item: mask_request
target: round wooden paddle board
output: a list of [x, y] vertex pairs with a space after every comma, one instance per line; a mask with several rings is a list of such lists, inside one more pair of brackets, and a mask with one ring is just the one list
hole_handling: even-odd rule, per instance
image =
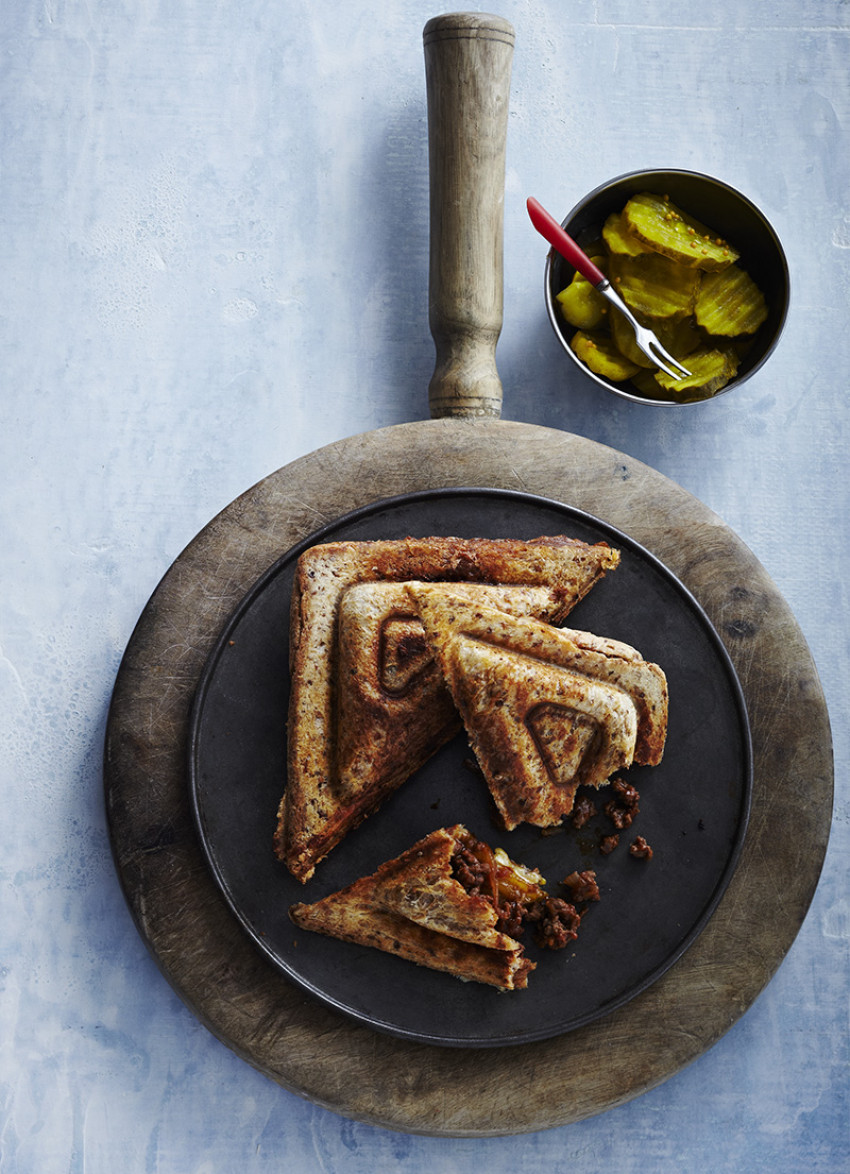
[[[622, 453], [562, 431], [493, 419], [439, 419], [390, 427], [329, 445], [277, 471], [232, 503], [197, 536], [166, 574], [140, 618], [119, 671], [108, 722], [105, 757], [106, 801], [117, 870], [136, 923], [166, 977], [201, 1021], [235, 1052], [288, 1090], [352, 1118], [402, 1131], [473, 1137], [532, 1131], [573, 1122], [615, 1106], [662, 1082], [709, 1048], [752, 1004], [786, 955], [811, 902], [826, 850], [832, 811], [832, 752], [827, 711], [811, 655], [787, 604], [755, 556], [713, 512], [665, 477]], [[746, 701], [753, 742], [752, 810], [737, 869], [707, 927], [669, 971], [621, 1008], [581, 1028], [544, 1041], [490, 1049], [435, 1047], [376, 1032], [322, 1005], [289, 982], [250, 939], [222, 897], [196, 837], [189, 800], [187, 741], [195, 689], [220, 633], [246, 592], [281, 555], [333, 519], [379, 499], [457, 485], [516, 490], [549, 498], [598, 517], [644, 546], [674, 573], [704, 607], [735, 666]]]
[[[581, 1119], [623, 1102], [670, 1076], [709, 1047], [751, 1004], [785, 956], [809, 906], [823, 861], [832, 814], [832, 760], [827, 712], [811, 657], [790, 611], [758, 561], [720, 519], [674, 483], [621, 453], [561, 431], [500, 421], [501, 389], [494, 352], [502, 321], [502, 218], [506, 127], [513, 29], [501, 18], [463, 12], [436, 18], [425, 26], [431, 189], [430, 323], [438, 358], [429, 390], [432, 420], [372, 432], [330, 445], [273, 473], [226, 508], [177, 559], [150, 600], [130, 641], [118, 676], [107, 728], [105, 774], [110, 831], [120, 879], [140, 931], [168, 979], [197, 1016], [231, 1049], [286, 1088], [352, 1118], [410, 1132], [476, 1137], [542, 1129]], [[213, 878], [195, 832], [189, 796], [189, 738], [193, 700], [207, 660], [229, 618], [254, 583], [285, 553], [333, 520], [379, 500], [454, 487], [512, 490], [554, 500], [604, 521], [649, 550], [692, 592], [714, 625], [740, 677], [754, 742], [752, 807], [737, 870], [706, 928], [670, 970], [618, 1010], [552, 1039], [492, 1048], [443, 1047], [382, 1034], [339, 1014], [288, 981], [244, 930]]]

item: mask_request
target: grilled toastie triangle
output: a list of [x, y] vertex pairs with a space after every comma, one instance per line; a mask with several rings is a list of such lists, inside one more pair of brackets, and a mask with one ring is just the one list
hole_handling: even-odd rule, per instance
[[646, 662], [632, 646], [576, 630], [558, 629], [532, 618], [517, 618], [461, 598], [448, 586], [409, 584], [407, 588], [464, 724], [494, 800], [507, 830], [524, 822], [543, 827], [553, 826], [571, 811], [578, 785], [603, 786], [614, 772], [635, 763], [656, 764], [662, 757], [667, 725], [667, 685], [661, 668]]
[[[498, 928], [499, 914], [494, 900], [485, 893], [468, 891], [456, 877], [454, 865], [455, 854], [469, 846], [488, 849], [473, 838], [462, 824], [432, 832], [399, 856], [380, 866], [376, 872], [314, 903], [298, 903], [290, 908], [290, 918], [301, 928], [391, 953], [429, 968], [443, 970], [465, 980], [474, 980], [510, 990], [524, 988], [535, 964], [526, 958], [521, 943]], [[500, 869], [518, 873], [533, 898], [543, 900], [543, 877], [504, 858]]]
[[[421, 621], [412, 609], [404, 583], [367, 583], [349, 587], [340, 600], [337, 640], [339, 670], [336, 696], [337, 732], [334, 784], [338, 794], [371, 809], [462, 728], [462, 723], [424, 633]], [[557, 617], [563, 613], [564, 601], [560, 594], [546, 587], [457, 583], [452, 588], [471, 603], [486, 604], [516, 616]]]
[[442, 582], [505, 611], [538, 616], [557, 624], [601, 577], [618, 565], [619, 553], [603, 543], [591, 545], [561, 535], [527, 540], [435, 538], [330, 543], [309, 548], [299, 559], [293, 587], [290, 629], [291, 686], [288, 725], [287, 779], [275, 833], [275, 852], [294, 876], [306, 882], [329, 851], [462, 727], [404, 583], [411, 580]]

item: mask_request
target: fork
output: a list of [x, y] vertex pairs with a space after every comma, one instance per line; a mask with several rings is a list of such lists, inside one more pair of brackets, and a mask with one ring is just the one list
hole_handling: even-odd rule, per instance
[[528, 197], [527, 208], [533, 225], [555, 250], [562, 256], [584, 277], [628, 320], [634, 331], [637, 346], [656, 366], [672, 378], [678, 380], [689, 377], [691, 372], [680, 363], [663, 347], [654, 333], [639, 322], [620, 296], [616, 293], [607, 277], [589, 258], [563, 228], [542, 206], [535, 198]]

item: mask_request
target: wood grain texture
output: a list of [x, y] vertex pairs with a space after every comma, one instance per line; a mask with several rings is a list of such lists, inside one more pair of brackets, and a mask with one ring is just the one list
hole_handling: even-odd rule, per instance
[[[621, 452], [557, 430], [502, 421], [445, 419], [400, 425], [343, 440], [293, 462], [254, 486], [213, 520], [178, 558], [151, 598], [129, 643], [115, 686], [105, 747], [105, 785], [111, 837], [119, 876], [137, 925], [163, 972], [195, 1014], [230, 1048], [281, 1085], [346, 1116], [406, 1132], [474, 1137], [533, 1131], [577, 1121], [629, 1100], [674, 1074], [709, 1048], [756, 999], [789, 950], [810, 904], [824, 859], [832, 810], [832, 747], [826, 707], [811, 655], [789, 608], [756, 558], [723, 521], [679, 486]], [[665, 976], [621, 1010], [563, 1037], [514, 1049], [458, 1050], [415, 1045], [359, 1027], [317, 1004], [285, 981], [249, 941], [230, 912], [205, 865], [190, 817], [187, 786], [187, 732], [191, 703], [201, 669], [224, 623], [250, 585], [289, 547], [341, 513], [396, 494], [450, 486], [498, 487], [538, 494], [578, 507], [629, 533], [675, 572], [706, 609], [736, 665], [752, 724], [755, 775], [752, 814], [738, 870], [705, 932]]]
[[458, 13], [434, 18], [426, 24], [423, 35], [427, 91], [430, 188], [430, 233], [429, 322], [436, 349], [436, 366], [428, 388], [431, 417], [462, 416], [500, 416], [503, 387], [496, 367], [495, 348], [503, 325], [503, 218], [507, 122], [514, 35], [511, 24], [499, 17], [480, 14]]

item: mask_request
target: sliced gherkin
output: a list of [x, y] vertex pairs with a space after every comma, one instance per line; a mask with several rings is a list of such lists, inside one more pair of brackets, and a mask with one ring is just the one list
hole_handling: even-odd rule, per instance
[[768, 312], [764, 297], [758, 287], [745, 271], [735, 264], [721, 271], [704, 274], [696, 302], [695, 312], [697, 323], [710, 334], [716, 336], [733, 337], [753, 334], [766, 319]]
[[667, 389], [662, 388], [655, 377], [655, 372], [643, 368], [631, 378], [631, 382], [639, 393], [646, 398], [668, 400], [675, 398]]
[[674, 379], [660, 371], [655, 373], [654, 377], [658, 384], [677, 399], [688, 400], [708, 398], [722, 389], [736, 374], [738, 366], [738, 358], [733, 348], [718, 349], [705, 347], [688, 355], [687, 366], [691, 373], [689, 377], [682, 379]]
[[722, 269], [739, 259], [739, 253], [702, 223], [682, 211], [666, 197], [648, 193], [641, 193], [629, 199], [624, 210], [624, 217], [630, 231], [653, 250], [688, 267], [706, 270]]
[[638, 256], [649, 251], [648, 246], [633, 233], [626, 222], [623, 212], [615, 212], [610, 215], [604, 224], [602, 232], [603, 239], [611, 254], [617, 254], [627, 256]]
[[637, 257], [613, 255], [610, 262], [610, 278], [613, 286], [634, 313], [660, 319], [683, 318], [693, 313], [695, 305], [700, 277], [699, 271], [682, 266], [665, 256], [658, 254], [647, 254]]
[[[682, 361], [703, 343], [703, 336], [696, 326], [692, 316], [680, 319], [654, 319], [644, 314], [637, 314], [638, 319], [642, 324], [653, 331], [662, 347], [677, 360]], [[616, 347], [627, 358], [638, 366], [650, 369], [655, 368], [656, 364], [640, 350], [637, 344], [633, 328], [623, 315], [613, 311], [610, 316], [610, 326], [612, 339]]]
[[[629, 361], [642, 368], [653, 368], [657, 365], [637, 346], [634, 329], [623, 315], [615, 310], [610, 314], [610, 326], [612, 341], [619, 352]], [[646, 325], [650, 320], [642, 316], [642, 324]]]
[[610, 338], [600, 334], [581, 331], [577, 331], [570, 341], [571, 348], [580, 360], [592, 371], [609, 379], [613, 382], [622, 382], [629, 379], [638, 371], [638, 367], [626, 359], [616, 348]]
[[[592, 330], [601, 324], [606, 317], [608, 305], [607, 301], [598, 291], [595, 286], [580, 274], [576, 273], [569, 285], [558, 294], [556, 298], [563, 316], [569, 324], [579, 329]], [[607, 268], [607, 258], [594, 258], [595, 263], [602, 269]]]

